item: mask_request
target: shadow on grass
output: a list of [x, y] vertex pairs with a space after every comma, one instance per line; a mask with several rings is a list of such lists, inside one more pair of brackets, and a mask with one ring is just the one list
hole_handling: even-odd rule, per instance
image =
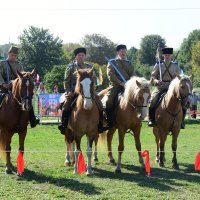
[[96, 188], [96, 187], [89, 183], [80, 182], [71, 178], [55, 178], [51, 176], [44, 175], [39, 173], [37, 173], [28, 169], [25, 169], [21, 177], [20, 175], [18, 179], [20, 181], [34, 181], [38, 183], [47, 183], [52, 184], [59, 187], [64, 187], [69, 189], [73, 191], [80, 191], [85, 194], [88, 195], [96, 195], [101, 194], [101, 192], [97, 190], [101, 190], [100, 188]]
[[[140, 166], [136, 166], [124, 164], [122, 164], [122, 173], [119, 173], [111, 172], [101, 169], [97, 168], [93, 168], [95, 172], [94, 175], [100, 178], [105, 178], [119, 180], [124, 180], [124, 181], [137, 183], [138, 185], [142, 187], [146, 187], [156, 189], [160, 191], [168, 191], [173, 190], [174, 192], [174, 186], [185, 186], [185, 183], [178, 183], [178, 181], [184, 181], [193, 183], [198, 184], [200, 184], [200, 175], [191, 174], [196, 172], [194, 170], [194, 165], [192, 166], [185, 164], [185, 170], [175, 170], [167, 168], [151, 168], [151, 175], [152, 176], [148, 177], [146, 171], [142, 170]], [[131, 173], [127, 172], [128, 171], [126, 170], [131, 171]], [[123, 172], [123, 170], [126, 171], [126, 172]]]

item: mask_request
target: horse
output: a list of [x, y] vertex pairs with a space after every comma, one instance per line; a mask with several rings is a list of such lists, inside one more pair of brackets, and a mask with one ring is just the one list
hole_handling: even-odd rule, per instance
[[32, 107], [32, 99], [33, 95], [34, 85], [33, 79], [35, 74], [35, 69], [31, 72], [21, 72], [17, 71], [17, 77], [15, 80], [11, 81], [11, 85], [12, 91], [8, 93], [5, 97], [4, 101], [0, 110], [0, 149], [2, 156], [6, 161], [6, 168], [5, 170], [6, 174], [11, 174], [13, 169], [13, 165], [12, 165], [10, 156], [11, 150], [11, 140], [14, 133], [18, 133], [19, 137], [19, 151], [24, 152], [24, 143], [27, 132], [27, 128], [29, 119], [29, 112]]
[[172, 138], [172, 168], [177, 169], [179, 169], [179, 164], [178, 166], [176, 155], [177, 145], [177, 141], [181, 126], [182, 118], [183, 117], [182, 108], [186, 104], [190, 103], [190, 98], [192, 90], [192, 84], [190, 79], [191, 78], [185, 75], [181, 75], [183, 76], [178, 76], [173, 79], [170, 84], [167, 92], [156, 109], [155, 114], [155, 125], [153, 128], [153, 132], [155, 136], [155, 139], [157, 147], [156, 161], [159, 165], [160, 167], [164, 167], [165, 155], [164, 148], [165, 146], [165, 142], [169, 133], [171, 132]]
[[[141, 155], [141, 147], [140, 136], [142, 119], [146, 116], [148, 101], [150, 97], [150, 82], [143, 78], [134, 76], [126, 82], [124, 92], [121, 97], [118, 104], [114, 110], [115, 115], [116, 117], [115, 122], [112, 128], [107, 133], [107, 140], [108, 156], [111, 163], [115, 163], [112, 153], [112, 149], [111, 145], [114, 133], [118, 128], [119, 143], [118, 148], [118, 159], [116, 168], [114, 172], [121, 172], [121, 160], [122, 154], [124, 150], [124, 140], [125, 134], [128, 130], [132, 130], [135, 141], [135, 144], [138, 154], [140, 164], [144, 169], [144, 163], [143, 159]], [[100, 134], [100, 141], [103, 142], [106, 138], [101, 136]], [[103, 97], [102, 101], [105, 101], [106, 97], [105, 95], [105, 100]], [[94, 158], [97, 159], [97, 157]]]
[[[95, 101], [95, 86], [93, 78], [93, 68], [91, 69], [81, 69], [77, 70], [77, 79], [75, 88], [75, 92], [78, 96], [75, 105], [72, 109], [71, 114], [69, 118], [68, 127], [65, 133], [66, 151], [66, 160], [65, 162], [68, 166], [71, 162], [70, 157], [74, 163], [74, 173], [78, 172], [77, 167], [78, 169], [78, 156], [81, 150], [81, 140], [82, 136], [86, 134], [87, 138], [87, 148], [86, 152], [87, 156], [87, 160], [86, 175], [91, 175], [92, 173], [91, 159], [92, 153], [92, 147], [95, 137], [98, 132], [99, 114], [98, 108]], [[76, 144], [75, 155], [75, 160], [74, 162], [73, 147], [73, 140]]]

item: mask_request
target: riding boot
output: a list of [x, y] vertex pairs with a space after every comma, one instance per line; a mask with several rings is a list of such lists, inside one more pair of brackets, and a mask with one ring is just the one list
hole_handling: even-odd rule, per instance
[[112, 109], [106, 109], [106, 114], [107, 124], [106, 128], [109, 129], [111, 129], [113, 125], [112, 122], [113, 124], [112, 113]]
[[35, 118], [37, 117], [35, 116], [33, 108], [29, 111], [29, 119], [31, 128], [33, 128], [38, 124], [40, 123], [40, 119], [39, 118]]
[[150, 107], [149, 107], [149, 117], [148, 126], [150, 127], [154, 127], [155, 123], [155, 109]]
[[181, 125], [181, 129], [185, 129], [185, 124], [184, 120], [186, 115], [187, 109], [183, 108], [182, 109], [183, 115]]
[[67, 128], [69, 116], [70, 115], [69, 111], [65, 110], [63, 110], [61, 120], [61, 122], [58, 126], [59, 131], [60, 129], [61, 134], [63, 134], [64, 136], [65, 132], [66, 128]]

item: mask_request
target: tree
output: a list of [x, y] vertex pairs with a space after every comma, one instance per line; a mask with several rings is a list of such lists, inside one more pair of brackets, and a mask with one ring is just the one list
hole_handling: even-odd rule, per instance
[[196, 86], [200, 87], [200, 41], [198, 42], [194, 45], [193, 45], [192, 49], [191, 53], [192, 51], [192, 68], [193, 80], [193, 84]]
[[137, 48], [133, 47], [131, 47], [127, 52], [128, 61], [129, 59], [133, 64], [135, 66], [137, 59], [137, 52], [138, 52]]
[[104, 36], [103, 36], [99, 34], [93, 34], [89, 35], [85, 35], [81, 42], [83, 46], [87, 49], [87, 60], [90, 62], [96, 63], [101, 65], [106, 64], [107, 64], [107, 62], [105, 58], [105, 56], [109, 58], [113, 58], [115, 56], [115, 52], [116, 44]]
[[192, 46], [199, 41], [200, 41], [200, 29], [196, 29], [198, 30], [193, 30], [188, 36], [188, 37], [184, 39], [182, 44], [181, 45], [178, 57], [179, 63], [180, 61], [180, 66], [182, 66], [182, 67], [187, 64], [185, 63], [189, 63], [191, 62], [192, 54]]
[[19, 55], [19, 59], [23, 64], [24, 68], [29, 71], [35, 68], [42, 78], [44, 74], [51, 70], [54, 65], [56, 65], [64, 63], [64, 60], [62, 46], [62, 41], [58, 37], [54, 38], [55, 37], [51, 34], [50, 34], [48, 29], [38, 28], [31, 26], [30, 26], [28, 30], [24, 30], [22, 35], [18, 36], [21, 44], [21, 50]]
[[165, 46], [166, 42], [161, 36], [157, 35], [148, 35], [143, 38], [140, 44], [140, 48], [138, 56], [139, 62], [142, 64], [146, 64], [151, 66], [155, 64], [155, 58], [156, 52], [158, 45], [159, 44], [161, 48]]
[[66, 65], [56, 65], [50, 70], [52, 71], [47, 72], [44, 77], [45, 89], [48, 91], [46, 92], [52, 93], [53, 91], [53, 89], [54, 85], [58, 85], [58, 89], [59, 93], [63, 93], [64, 91], [63, 80], [64, 82], [64, 74], [66, 67]]

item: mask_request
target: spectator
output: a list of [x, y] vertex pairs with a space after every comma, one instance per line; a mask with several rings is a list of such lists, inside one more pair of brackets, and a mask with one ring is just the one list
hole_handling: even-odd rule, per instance
[[58, 92], [58, 86], [56, 84], [53, 89], [53, 92], [57, 94]]
[[192, 101], [191, 116], [192, 118], [196, 119], [197, 113], [197, 101], [199, 101], [200, 100], [198, 96], [197, 96], [195, 91], [193, 89], [192, 96]]
[[44, 84], [41, 82], [37, 91], [37, 94], [45, 94], [46, 92], [45, 87], [44, 89]]

